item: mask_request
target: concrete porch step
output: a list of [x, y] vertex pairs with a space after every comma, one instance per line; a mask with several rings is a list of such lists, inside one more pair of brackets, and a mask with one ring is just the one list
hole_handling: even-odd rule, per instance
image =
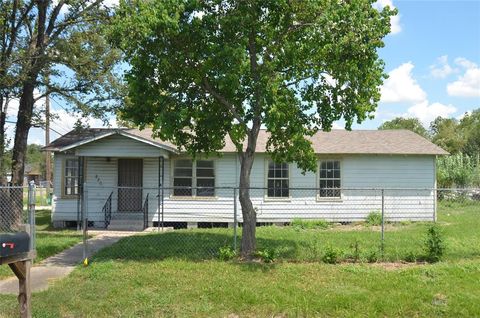
[[116, 212], [112, 213], [112, 220], [143, 220], [143, 212], [141, 211], [137, 212]]
[[108, 225], [108, 230], [123, 231], [143, 231], [144, 227], [143, 229], [144, 224], [143, 219], [137, 220], [139, 219], [112, 219], [109, 226]]

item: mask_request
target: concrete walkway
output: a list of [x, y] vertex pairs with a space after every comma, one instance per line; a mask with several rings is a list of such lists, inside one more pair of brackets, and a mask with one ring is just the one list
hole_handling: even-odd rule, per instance
[[[33, 292], [40, 291], [48, 289], [49, 283], [57, 279], [63, 278], [72, 272], [75, 267], [83, 262], [83, 242], [46, 259], [31, 268], [31, 288]], [[130, 235], [138, 234], [138, 232], [96, 232], [97, 235], [88, 241], [88, 258], [101, 249], [110, 246], [122, 238]], [[18, 294], [18, 281], [16, 277], [12, 277], [0, 281], [0, 294]]]

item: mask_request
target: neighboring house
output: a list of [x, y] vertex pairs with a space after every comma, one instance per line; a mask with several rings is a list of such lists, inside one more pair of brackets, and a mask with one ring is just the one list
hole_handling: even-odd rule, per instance
[[[74, 224], [78, 219], [80, 204], [78, 193], [83, 191], [78, 184], [86, 184], [84, 199], [89, 221], [100, 228], [116, 219], [141, 218], [145, 200], [148, 194], [148, 225], [156, 225], [160, 219], [159, 210], [163, 212], [163, 222], [178, 222], [189, 223], [204, 222], [233, 223], [233, 190], [229, 188], [238, 186], [240, 164], [233, 143], [227, 138], [220, 156], [202, 157], [192, 160], [170, 143], [152, 137], [152, 130], [122, 129], [85, 129], [70, 132], [54, 141], [45, 148], [54, 152], [54, 186], [52, 218], [55, 226], [61, 227]], [[255, 161], [251, 175], [251, 191], [252, 201], [257, 210], [258, 222], [289, 222], [294, 218], [334, 220], [340, 222], [357, 221], [364, 218], [371, 212], [381, 209], [381, 191], [368, 188], [404, 189], [385, 193], [388, 220], [431, 220], [435, 214], [436, 198], [434, 190], [436, 183], [435, 161], [437, 155], [444, 155], [448, 153], [421, 136], [407, 130], [353, 131], [336, 130], [329, 132], [320, 132], [310, 138], [313, 148], [318, 156], [317, 171], [304, 173], [294, 164], [277, 164], [271, 161], [265, 149], [269, 133], [262, 130], [258, 138]], [[105, 208], [110, 197], [112, 221], [106, 213]], [[164, 200], [160, 203], [159, 195], [162, 191]], [[241, 223], [241, 211], [238, 203], [238, 213]], [[121, 188], [123, 187], [142, 187], [143, 189]], [[164, 189], [160, 190], [162, 178]], [[423, 190], [409, 191], [414, 188]]]
[[29, 164], [25, 164], [24, 175], [24, 186], [28, 186], [32, 180], [38, 186], [42, 177], [42, 174], [38, 168], [33, 165]]

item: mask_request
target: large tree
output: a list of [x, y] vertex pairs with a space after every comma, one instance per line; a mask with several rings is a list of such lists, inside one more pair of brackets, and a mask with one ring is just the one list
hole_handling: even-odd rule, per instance
[[463, 152], [471, 156], [480, 156], [480, 108], [474, 110], [470, 113], [465, 114], [465, 116], [460, 120], [459, 127], [465, 137], [465, 144], [463, 148]]
[[466, 138], [463, 136], [463, 132], [459, 128], [459, 121], [454, 118], [444, 118], [439, 116], [435, 120], [430, 123], [430, 129], [432, 137], [432, 141], [439, 146], [446, 150], [451, 154], [456, 154], [462, 152], [465, 145]]
[[7, 0], [0, 3], [0, 104], [2, 110], [0, 124], [1, 135], [0, 151], [4, 144], [5, 117], [7, 101], [16, 97], [19, 102], [13, 147], [12, 164], [12, 183], [22, 185], [28, 136], [34, 117], [39, 117], [39, 109], [35, 108], [36, 101], [47, 94], [62, 98], [73, 111], [79, 111], [86, 114], [102, 115], [114, 105], [116, 99], [120, 96], [117, 91], [119, 85], [113, 70], [118, 58], [117, 51], [112, 49], [104, 39], [104, 27], [111, 15], [111, 10], [103, 4], [102, 0], [91, 1], [75, 0], [33, 0], [29, 1], [17, 0]]
[[236, 147], [240, 161], [239, 199], [243, 215], [242, 256], [250, 258], [256, 247], [255, 231], [256, 213], [250, 198], [250, 176], [260, 128], [265, 127], [269, 133], [267, 150], [275, 161], [294, 162], [303, 170], [316, 170], [316, 157], [307, 136], [311, 136], [320, 129], [329, 130], [333, 122], [343, 117], [349, 130], [354, 121], [361, 122], [373, 114], [380, 96], [379, 88], [384, 77], [383, 64], [377, 53], [390, 29], [390, 18], [395, 12], [387, 8], [379, 12], [372, 7], [372, 1], [358, 1], [321, 0], [315, 1], [283, 0], [164, 0], [139, 1], [121, 1], [112, 33], [112, 39], [124, 52], [126, 61], [131, 68], [126, 75], [128, 90], [127, 106], [121, 111], [125, 117], [141, 127], [152, 125], [157, 136], [171, 141], [191, 154], [216, 152], [222, 148], [227, 134]]
[[418, 118], [409, 118], [397, 117], [389, 121], [385, 122], [377, 128], [380, 130], [393, 129], [404, 129], [409, 130], [418, 134], [426, 138], [429, 138], [429, 134], [427, 130], [423, 125]]

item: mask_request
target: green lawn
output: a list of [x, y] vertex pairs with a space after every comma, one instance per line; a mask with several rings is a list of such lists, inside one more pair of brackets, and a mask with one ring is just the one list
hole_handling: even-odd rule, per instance
[[[78, 268], [67, 278], [54, 284], [48, 291], [34, 294], [33, 304], [36, 317], [171, 317], [185, 317], [268, 316], [272, 317], [323, 316], [353, 317], [364, 316], [428, 316], [467, 317], [480, 316], [480, 205], [443, 204], [440, 208], [439, 224], [444, 233], [447, 245], [447, 252], [443, 261], [435, 264], [371, 264], [365, 263], [328, 265], [320, 261], [328, 245], [338, 249], [343, 258], [348, 258], [352, 252], [352, 242], [358, 241], [361, 255], [365, 255], [378, 249], [380, 231], [361, 225], [323, 229], [314, 229], [263, 227], [258, 229], [259, 249], [276, 249], [280, 255], [274, 264], [223, 262], [215, 259], [214, 253], [222, 246], [231, 242], [231, 230], [226, 229], [183, 231], [126, 238], [99, 253], [88, 268]], [[408, 254], [421, 255], [427, 223], [391, 225], [387, 226], [385, 256], [387, 260], [403, 259]], [[0, 306], [5, 316], [16, 316], [16, 296], [0, 296]]]
[[[40, 210], [36, 212], [36, 239], [37, 257], [35, 261], [37, 263], [46, 258], [62, 251], [74, 245], [82, 240], [82, 235], [75, 231], [67, 230], [56, 230], [52, 228], [50, 218], [51, 211], [47, 210]], [[13, 276], [13, 274], [8, 266], [0, 266], [0, 279], [9, 276]]]

